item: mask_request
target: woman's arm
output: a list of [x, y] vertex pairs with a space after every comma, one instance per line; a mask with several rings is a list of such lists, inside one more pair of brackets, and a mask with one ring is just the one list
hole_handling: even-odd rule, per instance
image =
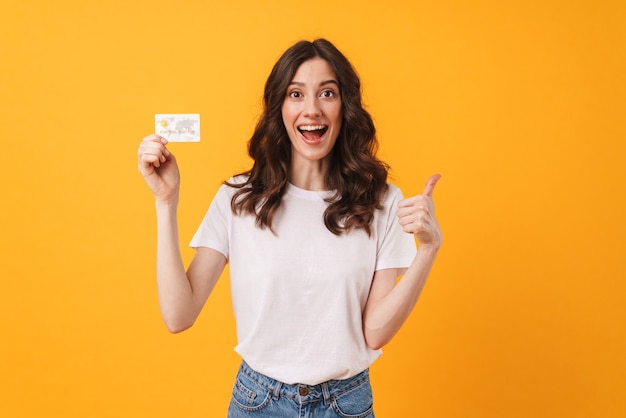
[[159, 300], [162, 315], [168, 329], [172, 332], [179, 332], [188, 328], [193, 324], [221, 274], [226, 263], [226, 258], [219, 252], [206, 248], [199, 248], [186, 273], [179, 248], [177, 214], [180, 179], [175, 157], [166, 148], [167, 140], [156, 135], [151, 135], [143, 139], [138, 152], [138, 162], [139, 170], [156, 199], [157, 229], [157, 262], [156, 271]]
[[178, 229], [176, 217], [176, 208], [163, 204], [157, 203], [157, 220], [158, 226], [157, 249], [157, 266], [156, 271], [159, 302], [163, 319], [169, 331], [175, 333], [183, 331], [192, 326], [222, 273], [226, 263], [226, 259], [224, 255], [212, 249], [202, 247], [198, 249], [187, 271], [185, 273], [178, 242]]
[[380, 270], [375, 272], [368, 299], [363, 316], [363, 327], [365, 339], [368, 346], [374, 349], [378, 349], [388, 343], [399, 330], [406, 320], [419, 298], [442, 242], [441, 232], [437, 221], [434, 215], [434, 205], [432, 199], [433, 190], [440, 176], [436, 175], [430, 178], [425, 187], [423, 194], [399, 202], [398, 219], [405, 232], [414, 234], [420, 243], [416, 256], [400, 281], [395, 283], [399, 272], [395, 269]]

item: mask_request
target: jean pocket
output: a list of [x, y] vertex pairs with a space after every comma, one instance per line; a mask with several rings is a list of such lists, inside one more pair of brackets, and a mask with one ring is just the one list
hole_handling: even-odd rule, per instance
[[260, 411], [268, 405], [271, 399], [271, 392], [265, 388], [249, 378], [244, 374], [240, 373], [238, 375], [233, 388], [231, 400], [231, 405], [248, 412], [253, 412]]
[[339, 416], [345, 418], [373, 418], [373, 399], [371, 386], [368, 379], [358, 386], [333, 398], [332, 407]]

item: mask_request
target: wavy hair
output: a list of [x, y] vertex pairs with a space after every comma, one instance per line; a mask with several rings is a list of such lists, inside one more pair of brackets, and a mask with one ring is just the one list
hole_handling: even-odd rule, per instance
[[286, 188], [291, 160], [291, 144], [282, 117], [281, 109], [286, 96], [288, 87], [301, 64], [313, 58], [321, 58], [327, 61], [335, 73], [339, 85], [342, 121], [341, 128], [330, 158], [331, 162], [325, 181], [327, 188], [335, 192], [326, 200], [329, 204], [324, 213], [324, 222], [327, 229], [337, 235], [362, 227], [369, 236], [375, 211], [382, 208], [381, 202], [387, 190], [388, 166], [375, 156], [378, 146], [375, 129], [372, 118], [362, 105], [360, 80], [355, 70], [345, 56], [331, 43], [323, 38], [312, 41], [300, 41], [288, 49], [275, 64], [265, 84], [263, 100], [263, 110], [252, 136], [248, 143], [248, 153], [254, 162], [251, 169], [240, 174], [246, 179], [242, 182], [224, 182], [229, 186], [239, 189], [235, 192], [231, 202], [232, 211], [237, 214], [245, 213], [255, 216], [257, 227], [272, 229], [272, 220], [280, 205]]

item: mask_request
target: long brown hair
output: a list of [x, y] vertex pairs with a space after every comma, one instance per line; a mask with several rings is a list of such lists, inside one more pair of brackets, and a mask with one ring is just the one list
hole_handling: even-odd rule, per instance
[[337, 235], [354, 229], [363, 228], [369, 236], [375, 211], [382, 208], [381, 202], [387, 189], [388, 166], [375, 157], [378, 145], [375, 128], [371, 116], [363, 107], [361, 100], [361, 87], [358, 75], [346, 57], [331, 43], [323, 38], [311, 42], [302, 40], [289, 48], [275, 64], [265, 84], [263, 112], [258, 121], [254, 132], [248, 143], [248, 152], [254, 161], [252, 169], [239, 174], [245, 176], [243, 183], [225, 182], [229, 186], [238, 188], [231, 201], [232, 211], [237, 214], [245, 213], [255, 215], [257, 227], [272, 229], [272, 220], [281, 203], [288, 180], [289, 167], [291, 162], [291, 144], [282, 117], [281, 109], [288, 87], [301, 64], [313, 58], [321, 58], [327, 61], [335, 72], [340, 89], [342, 123], [340, 132], [332, 151], [330, 168], [325, 179], [327, 188], [336, 192], [327, 199], [329, 205], [324, 212], [324, 223], [328, 230]]

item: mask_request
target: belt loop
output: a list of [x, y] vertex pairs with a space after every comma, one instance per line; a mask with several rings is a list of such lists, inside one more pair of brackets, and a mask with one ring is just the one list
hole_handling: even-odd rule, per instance
[[272, 390], [273, 398], [274, 400], [278, 400], [280, 396], [280, 391], [282, 386], [282, 382], [278, 381], [276, 381], [275, 385]]
[[332, 400], [332, 398], [330, 394], [328, 382], [323, 382], [321, 385], [322, 392], [324, 400], [324, 404], [327, 406], [331, 404]]

